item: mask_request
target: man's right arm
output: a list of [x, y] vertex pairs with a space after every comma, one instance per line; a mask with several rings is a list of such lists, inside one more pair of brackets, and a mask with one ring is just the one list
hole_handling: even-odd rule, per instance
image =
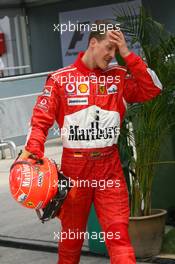
[[55, 119], [57, 110], [58, 110], [58, 103], [59, 99], [58, 92], [58, 86], [55, 80], [50, 77], [49, 76], [45, 84], [42, 95], [38, 96], [37, 101], [33, 110], [29, 133], [28, 133], [26, 142], [25, 147], [21, 155], [20, 154], [20, 158], [28, 158], [31, 154], [35, 156], [37, 157], [35, 158], [42, 158], [44, 155], [44, 144], [46, 140], [48, 133], [49, 128], [54, 124]]

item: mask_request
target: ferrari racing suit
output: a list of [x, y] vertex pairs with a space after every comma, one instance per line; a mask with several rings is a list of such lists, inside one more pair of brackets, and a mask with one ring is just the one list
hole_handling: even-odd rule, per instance
[[155, 97], [160, 93], [162, 86], [155, 73], [144, 63], [140, 57], [133, 53], [124, 58], [127, 67], [122, 67], [115, 64], [109, 66], [104, 70], [97, 68], [92, 70], [88, 68], [82, 61], [83, 52], [81, 52], [74, 64], [68, 66], [53, 73], [48, 76], [42, 95], [39, 96], [33, 111], [30, 130], [25, 147], [27, 151], [31, 152], [41, 158], [44, 152], [44, 143], [48, 134], [48, 130], [56, 120], [60, 128], [63, 145], [62, 163], [61, 168], [64, 174], [72, 179], [75, 184], [64, 203], [59, 216], [62, 222], [62, 232], [72, 234], [73, 237], [68, 236], [63, 240], [59, 242], [59, 259], [58, 264], [75, 264], [79, 263], [81, 249], [86, 231], [86, 226], [89, 213], [92, 202], [94, 203], [95, 209], [104, 234], [104, 238], [110, 256], [111, 264], [132, 264], [136, 263], [133, 249], [128, 234], [129, 207], [128, 202], [128, 193], [116, 144], [125, 112], [128, 103], [145, 102]]

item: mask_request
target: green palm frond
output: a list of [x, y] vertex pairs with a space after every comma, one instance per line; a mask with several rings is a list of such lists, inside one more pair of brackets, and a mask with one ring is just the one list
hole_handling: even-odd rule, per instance
[[[155, 166], [160, 163], [162, 164], [166, 162], [160, 161], [160, 149], [166, 135], [171, 132], [171, 129], [175, 127], [175, 43], [175, 36], [166, 31], [162, 25], [153, 19], [149, 13], [142, 7], [138, 16], [134, 8], [129, 7], [126, 9], [115, 10], [116, 22], [120, 24], [124, 32], [132, 36], [132, 44], [139, 42], [143, 51], [143, 55], [149, 67], [156, 72], [164, 87], [161, 95], [149, 102], [142, 104], [136, 104], [129, 106], [125, 121], [125, 122], [132, 121], [134, 129], [134, 134], [130, 134], [126, 127], [121, 132], [122, 136], [127, 136], [130, 141], [135, 144], [137, 155], [136, 161], [131, 154], [130, 158], [129, 155], [131, 171], [132, 183], [130, 187], [131, 193], [131, 215], [135, 216], [142, 215], [148, 215], [151, 211], [151, 192]], [[123, 149], [126, 149], [127, 147], [123, 145]]]

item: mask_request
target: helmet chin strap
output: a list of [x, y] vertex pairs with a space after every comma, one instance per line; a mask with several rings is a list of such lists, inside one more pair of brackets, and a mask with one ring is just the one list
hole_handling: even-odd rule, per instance
[[59, 212], [63, 203], [65, 200], [70, 190], [73, 186], [71, 183], [70, 179], [63, 174], [62, 172], [58, 172], [58, 187], [57, 194], [53, 198], [47, 205], [44, 209], [40, 210], [41, 209], [36, 209], [36, 212], [38, 217], [41, 221], [43, 223], [52, 219], [57, 215], [59, 215]]

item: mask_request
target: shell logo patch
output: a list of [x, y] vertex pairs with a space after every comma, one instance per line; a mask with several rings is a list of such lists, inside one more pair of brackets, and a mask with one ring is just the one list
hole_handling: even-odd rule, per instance
[[77, 82], [77, 95], [89, 95], [89, 89], [90, 91], [89, 86], [89, 82], [87, 82], [81, 83]]
[[78, 87], [79, 91], [82, 93], [86, 93], [88, 90], [88, 86], [85, 84], [80, 84]]

